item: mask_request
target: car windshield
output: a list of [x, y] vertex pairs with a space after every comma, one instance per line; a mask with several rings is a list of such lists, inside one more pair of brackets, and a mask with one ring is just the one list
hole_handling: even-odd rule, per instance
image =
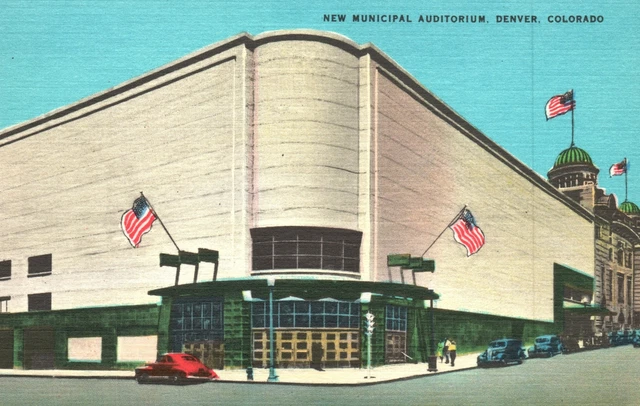
[[506, 342], [504, 341], [495, 341], [489, 344], [490, 349], [491, 348], [502, 348], [506, 347]]
[[548, 338], [538, 338], [534, 341], [537, 343], [547, 343], [551, 340]]
[[200, 361], [196, 358], [190, 355], [183, 355], [182, 358], [183, 360], [193, 362], [198, 362]]

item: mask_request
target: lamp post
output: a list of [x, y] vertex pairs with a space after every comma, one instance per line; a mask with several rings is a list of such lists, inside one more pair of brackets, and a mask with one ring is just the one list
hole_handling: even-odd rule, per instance
[[275, 282], [275, 278], [271, 277], [267, 279], [267, 283], [269, 288], [269, 311], [270, 325], [269, 323], [270, 331], [270, 369], [269, 376], [267, 382], [278, 382], [278, 377], [275, 372], [274, 347], [274, 333], [273, 310], [273, 293]]
[[429, 344], [430, 349], [428, 359], [428, 372], [437, 372], [437, 357], [435, 351], [436, 344], [435, 331], [434, 303], [434, 299], [430, 299], [430, 328], [431, 332], [430, 337], [430, 346]]

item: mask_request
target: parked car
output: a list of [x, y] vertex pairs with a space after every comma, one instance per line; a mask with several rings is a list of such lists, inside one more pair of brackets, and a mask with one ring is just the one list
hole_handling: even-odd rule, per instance
[[481, 367], [493, 365], [506, 365], [510, 363], [515, 363], [522, 364], [526, 356], [525, 350], [522, 347], [522, 343], [520, 340], [512, 339], [500, 339], [491, 342], [486, 351], [479, 355], [477, 359], [477, 365]]
[[640, 330], [635, 330], [631, 342], [632, 343], [634, 348], [640, 348]]
[[192, 380], [199, 380], [203, 381], [218, 380], [219, 378], [216, 372], [206, 366], [198, 359], [192, 355], [184, 353], [168, 353], [159, 357], [157, 361], [135, 369], [135, 378], [137, 382], [141, 384], [156, 380], [167, 381], [174, 383], [180, 383]]
[[618, 331], [616, 332], [610, 332], [609, 335], [610, 341], [612, 346], [617, 346], [626, 345], [631, 343], [631, 339], [630, 335], [628, 331]]
[[551, 357], [558, 354], [564, 352], [564, 347], [562, 342], [560, 338], [556, 335], [544, 335], [536, 338], [534, 342], [534, 346], [530, 347], [528, 352], [530, 357], [538, 357], [542, 356]]

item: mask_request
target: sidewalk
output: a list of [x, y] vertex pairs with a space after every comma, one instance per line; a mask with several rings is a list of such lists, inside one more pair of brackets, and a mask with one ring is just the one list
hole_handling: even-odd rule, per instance
[[[357, 385], [381, 383], [452, 372], [476, 368], [476, 359], [478, 354], [467, 354], [457, 357], [455, 366], [437, 361], [437, 372], [428, 372], [426, 363], [415, 364], [411, 363], [379, 366], [371, 369], [371, 379], [368, 378], [368, 372], [366, 368], [334, 368], [321, 371], [313, 369], [275, 369], [280, 384], [327, 385]], [[28, 377], [61, 378], [104, 379], [133, 379], [134, 375], [133, 371], [98, 371], [76, 370], [34, 370], [0, 369], [0, 377]], [[220, 383], [227, 382], [258, 384], [267, 382], [270, 369], [254, 369], [254, 381], [247, 381], [245, 369], [223, 370], [217, 371], [221, 379]]]

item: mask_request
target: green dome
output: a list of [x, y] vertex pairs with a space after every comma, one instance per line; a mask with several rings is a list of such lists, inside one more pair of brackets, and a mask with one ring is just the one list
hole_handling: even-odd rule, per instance
[[619, 206], [619, 210], [625, 213], [630, 214], [640, 214], [640, 208], [634, 203], [626, 200]]
[[572, 145], [570, 148], [566, 149], [559, 154], [554, 164], [554, 168], [568, 165], [577, 164], [586, 164], [593, 165], [592, 159], [587, 152], [580, 148], [576, 147]]

